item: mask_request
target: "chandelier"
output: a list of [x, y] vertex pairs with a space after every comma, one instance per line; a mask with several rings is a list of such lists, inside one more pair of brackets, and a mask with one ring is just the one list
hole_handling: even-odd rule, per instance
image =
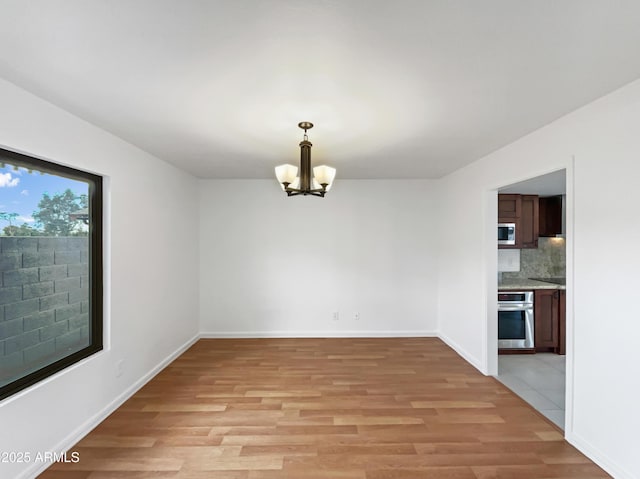
[[288, 164], [280, 165], [275, 168], [275, 173], [279, 183], [288, 196], [308, 195], [324, 197], [326, 192], [330, 190], [336, 173], [336, 169], [325, 165], [317, 166], [313, 168], [313, 179], [311, 176], [311, 149], [312, 143], [308, 141], [307, 130], [312, 128], [313, 124], [309, 122], [301, 122], [297, 125], [304, 130], [304, 135], [302, 140], [299, 145], [301, 149], [300, 166], [300, 174], [298, 177], [298, 167]]

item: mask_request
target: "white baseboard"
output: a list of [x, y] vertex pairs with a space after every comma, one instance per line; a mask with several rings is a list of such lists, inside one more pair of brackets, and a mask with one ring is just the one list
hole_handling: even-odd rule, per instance
[[[67, 451], [77, 443], [97, 426], [101, 422], [119, 407], [134, 394], [152, 379], [168, 365], [195, 343], [201, 336], [197, 334], [168, 356], [155, 367], [123, 392], [100, 411], [72, 432], [54, 447], [49, 450], [54, 451]], [[53, 462], [38, 462], [22, 472], [17, 479], [22, 479], [35, 478], [50, 466]]]
[[473, 366], [480, 372], [485, 375], [486, 375], [485, 371], [483, 370], [482, 365], [478, 362], [476, 358], [467, 353], [463, 348], [445, 334], [439, 331], [438, 337], [446, 344], [451, 348], [466, 361]]
[[422, 330], [406, 330], [396, 331], [376, 330], [354, 331], [344, 331], [328, 330], [326, 331], [213, 331], [200, 333], [200, 338], [211, 339], [236, 338], [373, 338], [396, 337], [437, 337], [438, 333], [434, 331]]
[[621, 468], [612, 460], [589, 442], [574, 433], [567, 433], [565, 439], [591, 460], [613, 477], [617, 479], [638, 479], [638, 477], [630, 472]]

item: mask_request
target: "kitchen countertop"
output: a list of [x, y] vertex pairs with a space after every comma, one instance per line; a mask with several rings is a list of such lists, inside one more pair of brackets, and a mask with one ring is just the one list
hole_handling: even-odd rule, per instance
[[506, 279], [498, 283], [498, 290], [524, 290], [547, 289], [566, 289], [566, 285], [561, 285], [530, 279], [523, 278], [521, 279]]

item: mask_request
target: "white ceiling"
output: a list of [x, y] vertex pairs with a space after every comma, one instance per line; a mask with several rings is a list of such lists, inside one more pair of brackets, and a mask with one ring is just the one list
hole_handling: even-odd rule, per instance
[[525, 194], [530, 194], [542, 196], [550, 196], [566, 194], [566, 170], [563, 169], [558, 171], [532, 178], [500, 189], [498, 193]]
[[0, 0], [0, 76], [198, 176], [225, 178], [272, 178], [275, 164], [298, 161], [299, 121], [312, 121], [313, 161], [337, 167], [339, 178], [435, 178], [451, 172], [614, 89], [640, 77], [640, 3], [636, 0], [517, 0], [312, 0], [118, 0]]

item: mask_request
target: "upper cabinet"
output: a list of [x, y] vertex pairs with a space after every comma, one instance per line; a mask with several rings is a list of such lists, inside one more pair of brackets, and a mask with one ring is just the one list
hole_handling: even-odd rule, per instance
[[515, 241], [515, 245], [497, 245], [501, 249], [515, 249], [538, 248], [539, 215], [538, 196], [534, 195], [500, 194], [498, 197], [498, 223], [514, 223], [516, 228]]
[[523, 195], [521, 199], [521, 219], [520, 223], [521, 227], [521, 231], [520, 235], [522, 248], [538, 248], [539, 226], [539, 211], [538, 196], [534, 195]]
[[539, 236], [548, 237], [554, 237], [559, 234], [562, 234], [562, 196], [553, 196], [549, 197], [539, 197]]
[[521, 212], [521, 195], [513, 194], [502, 194], [498, 196], [498, 217], [506, 219], [506, 218], [515, 219], [520, 218]]

